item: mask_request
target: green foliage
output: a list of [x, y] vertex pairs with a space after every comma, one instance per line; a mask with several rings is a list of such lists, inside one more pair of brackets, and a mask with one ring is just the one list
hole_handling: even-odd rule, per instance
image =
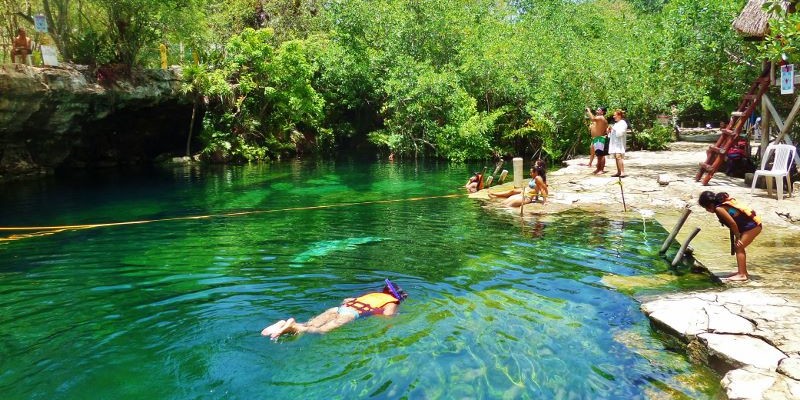
[[[309, 152], [330, 154], [371, 148], [408, 156], [426, 156], [460, 160], [536, 153], [556, 161], [586, 150], [589, 138], [584, 112], [585, 106], [626, 109], [631, 126], [644, 148], [657, 148], [666, 143], [659, 126], [651, 129], [655, 116], [675, 105], [680, 112], [707, 115], [729, 114], [759, 70], [758, 54], [735, 34], [729, 25], [743, 6], [743, 0], [337, 0], [321, 3], [311, 0], [40, 0], [53, 24], [53, 36], [66, 59], [90, 63], [120, 62], [132, 66], [158, 66], [158, 44], [167, 44], [171, 62], [181, 61], [176, 50], [182, 45], [200, 56], [200, 66], [185, 66], [185, 93], [206, 105], [203, 139], [208, 156], [223, 161], [256, 161]], [[795, 58], [800, 21], [796, 14], [780, 13], [761, 52], [772, 57], [785, 53]], [[4, 0], [20, 12], [26, 1]]]
[[472, 119], [477, 113], [475, 100], [459, 85], [457, 75], [451, 72], [435, 72], [432, 67], [422, 64], [415, 64], [411, 59], [405, 59], [403, 63], [397, 65], [389, 72], [390, 76], [385, 83], [386, 99], [382, 112], [386, 127], [383, 133], [388, 139], [381, 139], [379, 143], [394, 144], [390, 149], [397, 153], [411, 153], [415, 155], [430, 153], [436, 156], [457, 159], [463, 159], [474, 154], [470, 151], [482, 146], [481, 140], [475, 140], [472, 136], [481, 130], [476, 128], [481, 125]]
[[785, 56], [788, 62], [793, 63], [797, 63], [800, 58], [800, 15], [796, 12], [788, 12], [782, 6], [783, 2], [779, 1], [766, 1], [764, 5], [764, 11], [769, 13], [773, 16], [769, 21], [769, 29], [763, 41], [761, 42], [760, 49], [767, 59], [772, 60], [780, 60]]
[[323, 100], [310, 84], [316, 69], [314, 57], [305, 41], [289, 41], [278, 44], [271, 29], [260, 29], [246, 28], [242, 33], [231, 38], [226, 47], [226, 57], [222, 60], [220, 68], [207, 72], [196, 68], [187, 70], [187, 77], [192, 86], [212, 99], [211, 111], [206, 121], [204, 137], [208, 147], [207, 151], [214, 154], [214, 158], [226, 161], [258, 161], [278, 158], [304, 145], [305, 136], [302, 129], [315, 129], [322, 114]]
[[635, 132], [631, 139], [631, 144], [632, 150], [652, 150], [650, 151], [665, 150], [668, 148], [668, 144], [673, 141], [674, 133], [674, 128], [656, 123], [651, 127]]
[[101, 31], [97, 31], [92, 28], [88, 28], [83, 32], [76, 34], [71, 45], [73, 61], [80, 64], [95, 65], [106, 64], [114, 61], [116, 57], [114, 47], [108, 35]]

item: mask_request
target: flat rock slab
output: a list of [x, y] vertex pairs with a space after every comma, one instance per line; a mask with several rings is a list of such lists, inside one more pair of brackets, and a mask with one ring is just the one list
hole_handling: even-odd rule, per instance
[[733, 370], [727, 373], [723, 379], [722, 384], [726, 389], [726, 393], [729, 400], [773, 400], [800, 399], [800, 382], [773, 371], [759, 369], [753, 366], [749, 366], [744, 368]]
[[781, 361], [777, 371], [795, 380], [800, 381], [800, 359], [799, 355], [794, 357], [786, 358]]
[[705, 357], [704, 361], [725, 375], [722, 384], [730, 399], [800, 399], [800, 328], [800, 301], [795, 290], [772, 291], [768, 289], [739, 287], [720, 292], [712, 291], [672, 294], [643, 302], [641, 307], [656, 326], [676, 336], [691, 347], [700, 347]]
[[732, 312], [723, 305], [717, 302], [714, 296], [699, 294], [697, 296], [687, 295], [657, 300], [643, 304], [642, 309], [654, 322], [670, 331], [677, 334], [687, 341], [700, 334], [710, 332], [740, 334], [747, 335], [755, 332], [755, 326], [751, 321]]
[[724, 359], [724, 363], [738, 367], [742, 367], [750, 365], [763, 369], [775, 371], [781, 361], [787, 357], [784, 353], [759, 338], [744, 335], [732, 334], [725, 334], [703, 333], [698, 336], [707, 347], [709, 354], [718, 356]]

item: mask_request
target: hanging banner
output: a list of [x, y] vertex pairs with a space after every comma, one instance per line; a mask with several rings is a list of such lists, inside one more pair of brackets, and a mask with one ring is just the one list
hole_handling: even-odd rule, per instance
[[45, 33], [48, 31], [48, 26], [47, 21], [45, 15], [41, 14], [38, 14], [33, 17], [34, 21], [34, 25], [35, 31]]
[[42, 56], [43, 64], [49, 66], [59, 66], [57, 55], [57, 50], [55, 46], [40, 45]]
[[793, 64], [781, 65], [781, 94], [794, 94], [794, 73]]

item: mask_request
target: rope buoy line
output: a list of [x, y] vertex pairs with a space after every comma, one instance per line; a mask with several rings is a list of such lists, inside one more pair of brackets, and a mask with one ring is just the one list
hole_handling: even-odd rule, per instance
[[13, 235], [4, 238], [0, 238], [0, 242], [4, 241], [8, 241], [53, 234], [69, 230], [79, 230], [97, 228], [132, 225], [146, 224], [150, 223], [161, 222], [185, 220], [194, 220], [240, 216], [256, 214], [295, 211], [345, 207], [361, 205], [394, 203], [398, 202], [460, 197], [465, 196], [462, 194], [452, 194], [448, 195], [408, 198], [402, 199], [381, 200], [350, 203], [287, 208], [266, 210], [256, 210], [207, 215], [175, 217], [155, 219], [92, 224], [69, 225], [55, 226], [38, 226], [0, 227], [0, 231], [38, 231], [30, 233]]

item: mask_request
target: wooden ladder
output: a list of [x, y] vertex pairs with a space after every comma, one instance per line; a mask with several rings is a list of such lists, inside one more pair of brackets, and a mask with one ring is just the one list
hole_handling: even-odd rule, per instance
[[699, 164], [700, 167], [694, 181], [702, 181], [702, 185], [707, 185], [724, 160], [724, 156], [730, 146], [734, 144], [744, 126], [744, 122], [748, 120], [755, 110], [763, 95], [768, 91], [770, 84], [770, 66], [767, 64], [759, 77], [753, 82], [748, 91], [743, 97], [736, 110], [732, 112], [730, 121], [725, 128], [722, 128], [720, 136], [714, 145], [709, 146], [708, 150], [706, 151], [707, 157], [706, 161]]

